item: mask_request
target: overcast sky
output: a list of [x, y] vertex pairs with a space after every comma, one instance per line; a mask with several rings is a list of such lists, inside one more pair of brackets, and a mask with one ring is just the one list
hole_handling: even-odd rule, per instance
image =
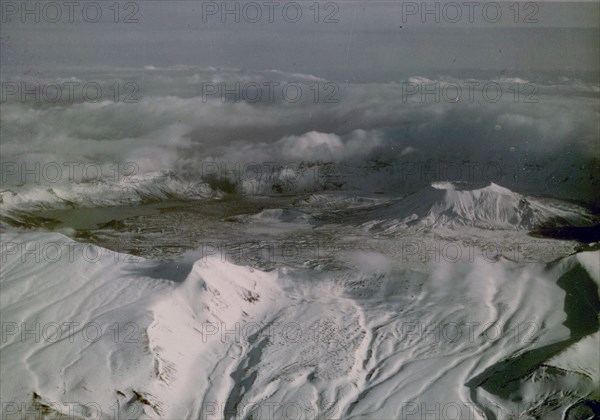
[[[473, 70], [510, 71], [516, 72], [534, 70], [573, 72], [598, 71], [599, 25], [599, 2], [550, 2], [520, 3], [518, 14], [512, 3], [499, 3], [502, 15], [495, 23], [495, 6], [484, 9], [485, 1], [471, 11], [459, 1], [461, 17], [457, 19], [457, 8], [440, 9], [439, 23], [434, 14], [426, 15], [423, 24], [419, 2], [348, 1], [322, 2], [316, 18], [314, 2], [294, 2], [302, 6], [302, 16], [297, 20], [295, 7], [283, 8], [284, 2], [272, 7], [272, 22], [269, 22], [269, 9], [263, 1], [253, 2], [263, 6], [258, 20], [256, 9], [243, 2], [219, 2], [181, 1], [150, 1], [122, 2], [115, 24], [115, 10], [108, 7], [114, 2], [98, 2], [103, 16], [98, 23], [86, 22], [83, 11], [84, 0], [73, 11], [73, 23], [69, 22], [69, 8], [59, 1], [62, 16], [56, 23], [50, 22], [57, 13], [51, 6], [44, 8], [44, 2], [27, 2], [33, 9], [39, 3], [40, 23], [35, 22], [35, 15], [25, 15], [26, 22], [22, 22], [22, 3], [2, 0], [1, 59], [4, 74], [32, 69], [36, 71], [92, 66], [129, 67], [189, 65], [279, 70], [312, 74], [335, 80], [364, 81], [387, 81], [400, 80], [414, 74], [451, 73], [456, 76]], [[239, 19], [233, 14], [221, 16], [222, 7], [236, 8], [240, 8]], [[86, 10], [88, 20], [94, 20], [94, 7]]]
[[[43, 21], [57, 12], [39, 2], [2, 1], [1, 58], [2, 81], [30, 79], [44, 83], [55, 77], [102, 82], [111, 87], [116, 81], [133, 80], [139, 88], [138, 100], [128, 103], [106, 99], [101, 103], [26, 103], [13, 94], [1, 109], [2, 159], [64, 161], [136, 162], [143, 174], [168, 169], [194, 177], [198, 162], [215, 159], [229, 162], [318, 159], [431, 159], [506, 163], [521, 169], [527, 165], [544, 171], [531, 191], [555, 194], [559, 186], [566, 196], [597, 200], [599, 149], [598, 139], [600, 3], [519, 3], [516, 17], [513, 3], [499, 3], [502, 16], [495, 24], [492, 8], [484, 18], [483, 1], [469, 22], [468, 9], [461, 3], [463, 18], [453, 23], [457, 13], [447, 8], [435, 23], [435, 15], [422, 22], [420, 3], [382, 2], [321, 2], [316, 24], [314, 1], [302, 2], [302, 17], [296, 20], [293, 8], [284, 17], [282, 1], [275, 9], [270, 23], [267, 6], [256, 23], [256, 11], [220, 17], [224, 2], [172, 1], [121, 2], [115, 24], [114, 2], [81, 2], [70, 23], [67, 8], [56, 23]], [[213, 98], [207, 101], [199, 93], [200, 83], [229, 81], [229, 89], [237, 82], [311, 82], [324, 79], [341, 82], [335, 104], [314, 99], [307, 89], [300, 103], [279, 99], [254, 103]], [[429, 102], [403, 96], [403, 81], [473, 79], [505, 83], [502, 101], [484, 101], [480, 93], [476, 101]], [[514, 81], [536, 84], [535, 102], [514, 99]], [[98, 23], [86, 22], [80, 9], [86, 4], [98, 4], [103, 16]], [[48, 13], [35, 23], [35, 14], [22, 23], [21, 5], [37, 4]], [[242, 7], [249, 2], [227, 2], [229, 8]], [[531, 188], [523, 182], [514, 188]], [[560, 186], [545, 179], [560, 180]], [[92, 8], [86, 18], [95, 17]]]

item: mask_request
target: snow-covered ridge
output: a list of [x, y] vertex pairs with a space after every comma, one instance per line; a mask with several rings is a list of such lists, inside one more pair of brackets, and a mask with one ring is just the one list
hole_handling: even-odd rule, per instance
[[[2, 344], [2, 378], [20, 378], [2, 383], [2, 401], [14, 401], [53, 415], [82, 412], [90, 401], [102, 409], [102, 418], [176, 418], [281, 418], [289, 406], [299, 407], [303, 418], [396, 418], [424, 405], [428, 411], [437, 404], [459, 404], [465, 418], [483, 418], [478, 408], [494, 397], [477, 387], [470, 390], [465, 383], [504, 359], [570, 338], [563, 308], [567, 293], [557, 284], [567, 273], [582, 269], [598, 285], [598, 252], [579, 254], [550, 265], [540, 264], [486, 263], [433, 265], [424, 273], [392, 268], [383, 255], [355, 255], [359, 269], [337, 272], [286, 269], [264, 272], [210, 258], [184, 262], [177, 275], [162, 263], [127, 256], [93, 246], [94, 263], [83, 257], [85, 246], [55, 233], [3, 234], [3, 243], [37, 243], [42, 250], [49, 243], [70, 243], [71, 252], [58, 259], [37, 261], [30, 255], [25, 263], [14, 249], [3, 249], [1, 309], [3, 322], [17, 330], [6, 329]], [[598, 355], [592, 334], [531, 373], [537, 377], [518, 390], [523, 398], [521, 409], [529, 409], [549, 396], [545, 393], [554, 382], [574, 389], [555, 402], [564, 408], [598, 386], [598, 371], [588, 362]], [[55, 326], [67, 322], [79, 322], [70, 333], [66, 326], [57, 340]], [[537, 326], [523, 331], [524, 338], [515, 339], [514, 325]], [[494, 398], [494, 403], [510, 411], [512, 402]], [[273, 410], [270, 415], [258, 415], [269, 406]], [[23, 325], [31, 332], [22, 335]]]
[[103, 179], [96, 180], [89, 182], [74, 182], [52, 185], [28, 184], [5, 188], [0, 194], [1, 213], [4, 218], [16, 218], [18, 223], [18, 212], [30, 212], [38, 210], [84, 207], [99, 207], [123, 205], [134, 205], [149, 202], [178, 199], [183, 200], [216, 198], [223, 194], [219, 191], [214, 189], [204, 181], [191, 181], [185, 180], [170, 172], [155, 172], [117, 180]]
[[316, 164], [304, 164], [294, 171], [290, 169], [281, 170], [250, 179], [235, 173], [224, 173], [217, 176], [204, 176], [197, 174], [182, 176], [172, 171], [158, 171], [126, 177], [116, 180], [110, 177], [95, 179], [93, 181], [73, 180], [51, 184], [47, 183], [32, 183], [16, 185], [5, 185], [0, 192], [1, 213], [3, 217], [14, 218], [18, 212], [33, 212], [39, 210], [86, 207], [103, 207], [123, 205], [132, 205], [165, 200], [189, 200], [222, 198], [226, 193], [237, 193], [245, 195], [261, 195], [312, 192], [318, 192], [336, 187], [326, 179], [315, 177]]
[[594, 222], [594, 217], [585, 209], [579, 206], [559, 201], [525, 196], [493, 183], [480, 189], [447, 182], [432, 183], [429, 187], [407, 196], [390, 206], [379, 210], [374, 216], [374, 220], [367, 223], [367, 227], [390, 231], [411, 226], [438, 226], [451, 227], [470, 226], [485, 229], [529, 230], [541, 223], [553, 221], [561, 225], [586, 225]]
[[[222, 262], [217, 258], [197, 260], [179, 278], [161, 278], [159, 273], [172, 277], [173, 273], [155, 262], [76, 242], [55, 232], [17, 235], [3, 234], [3, 244], [23, 243], [62, 250], [58, 257], [54, 253], [51, 261], [34, 257], [23, 263], [19, 253], [8, 247], [2, 249], [2, 318], [8, 327], [2, 341], [2, 378], [20, 378], [2, 387], [2, 402], [14, 402], [58, 416], [69, 413], [68, 401], [77, 401], [69, 415], [84, 416], [87, 402], [92, 402], [103, 411], [101, 418], [199, 418], [203, 395], [220, 400], [228, 395], [210, 395], [211, 389], [225, 378], [223, 389], [227, 388], [228, 372], [211, 373], [226, 353], [228, 361], [246, 352], [248, 337], [283, 300], [275, 281], [278, 274], [260, 272], [244, 267]], [[254, 323], [252, 328], [243, 330], [245, 337], [233, 334], [228, 341], [222, 340], [221, 325], [233, 329], [242, 327], [249, 322]], [[24, 328], [35, 331], [29, 335], [21, 335]], [[83, 255], [87, 252], [94, 253], [93, 261]], [[13, 410], [3, 404], [3, 410]]]

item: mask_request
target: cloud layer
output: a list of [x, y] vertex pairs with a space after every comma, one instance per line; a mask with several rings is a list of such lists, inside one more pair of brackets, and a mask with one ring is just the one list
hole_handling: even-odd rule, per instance
[[[24, 103], [19, 95], [8, 96], [2, 105], [1, 128], [3, 162], [92, 162], [103, 164], [135, 162], [141, 174], [170, 171], [192, 179], [200, 179], [202, 162], [248, 163], [253, 162], [335, 162], [352, 172], [374, 161], [394, 166], [399, 162], [486, 162], [540, 168], [545, 177], [556, 175], [560, 179], [551, 185], [544, 181], [522, 187], [541, 193], [560, 193], [560, 181], [577, 197], [588, 199], [597, 184], [599, 107], [597, 102], [598, 86], [557, 76], [534, 82], [522, 79], [464, 80], [449, 77], [427, 78], [421, 76], [393, 83], [369, 84], [338, 84], [312, 75], [292, 74], [274, 70], [260, 71], [177, 66], [143, 71], [143, 76], [121, 71], [118, 76], [105, 75], [87, 79], [80, 74], [64, 80], [92, 81], [101, 85], [135, 83], [139, 88], [137, 100], [131, 103], [113, 100], [52, 103], [29, 100]], [[248, 100], [243, 92], [248, 86], [264, 90], [262, 100]], [[398, 181], [398, 172], [377, 175], [390, 186]], [[502, 94], [498, 98], [482, 88], [490, 84]], [[300, 95], [282, 92], [284, 86], [293, 86]], [[207, 85], [224, 91], [206, 95]], [[462, 89], [462, 95], [457, 101], [456, 88]], [[38, 78], [28, 82], [50, 83]], [[20, 184], [9, 178], [8, 184]]]

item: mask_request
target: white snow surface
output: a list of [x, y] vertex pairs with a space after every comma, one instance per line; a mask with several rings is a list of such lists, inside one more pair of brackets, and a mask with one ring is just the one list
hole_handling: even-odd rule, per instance
[[440, 182], [401, 199], [389, 206], [381, 209], [373, 215], [373, 219], [365, 224], [365, 228], [391, 233], [404, 230], [408, 227], [460, 227], [470, 226], [484, 229], [529, 230], [541, 222], [559, 221], [559, 223], [580, 224], [588, 224], [594, 219], [585, 209], [573, 204], [547, 199], [526, 197], [493, 183], [485, 187], [473, 189], [462, 189], [450, 182]]
[[[460, 410], [461, 418], [484, 418], [481, 401], [488, 401], [485, 390], [471, 390], [464, 384], [490, 366], [510, 356], [570, 338], [563, 309], [565, 292], [555, 284], [564, 273], [581, 263], [598, 283], [598, 252], [563, 258], [558, 264], [519, 264], [504, 260], [494, 264], [479, 259], [469, 264], [436, 263], [420, 271], [400, 268], [384, 255], [360, 252], [350, 256], [357, 266], [353, 270], [322, 271], [281, 268], [267, 272], [232, 264], [215, 257], [201, 259], [180, 279], [162, 278], [161, 263], [117, 253], [88, 244], [78, 243], [57, 233], [3, 233], [2, 244], [17, 244], [33, 251], [30, 256], [5, 245], [2, 251], [1, 312], [3, 327], [1, 350], [3, 418], [14, 418], [24, 414], [15, 407], [91, 416], [97, 418], [286, 418], [422, 418], [426, 415], [451, 418], [450, 410]], [[553, 365], [588, 374], [597, 385], [599, 371], [592, 366], [594, 335], [573, 346], [553, 359]], [[580, 383], [579, 392], [592, 392]]]

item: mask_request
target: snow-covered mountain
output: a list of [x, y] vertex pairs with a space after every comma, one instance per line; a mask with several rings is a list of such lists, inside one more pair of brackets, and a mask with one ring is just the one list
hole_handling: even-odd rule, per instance
[[484, 229], [530, 230], [541, 223], [552, 221], [560, 225], [590, 225], [595, 218], [585, 209], [576, 205], [549, 199], [527, 197], [493, 183], [485, 187], [477, 188], [444, 182], [446, 183], [434, 183], [430, 186], [399, 200], [394, 204], [382, 208], [375, 212], [366, 226], [377, 230], [393, 231], [411, 226], [422, 227], [442, 227], [457, 228], [468, 226]]
[[[352, 266], [340, 272], [282, 268], [265, 272], [221, 260], [218, 256], [172, 262], [151, 261], [80, 243], [55, 233], [2, 234], [4, 245], [2, 256], [2, 376], [20, 378], [2, 385], [3, 419], [22, 415], [24, 409], [42, 412], [51, 417], [58, 413], [99, 418], [281, 418], [296, 410], [293, 418], [411, 418], [451, 408], [460, 410], [461, 418], [484, 418], [491, 410], [552, 416], [588, 398], [598, 398], [599, 373], [590, 360], [598, 358], [597, 332], [578, 329], [577, 320], [592, 322], [598, 311], [598, 251], [569, 256], [553, 264], [517, 264], [506, 261], [493, 264], [480, 259], [468, 264], [432, 264], [424, 271], [404, 270], [384, 255], [364, 252], [347, 255]], [[508, 363], [519, 364], [508, 395], [503, 392], [505, 381], [494, 372]], [[576, 272], [587, 301], [572, 304], [574, 290], [564, 279]], [[40, 258], [20, 252], [20, 245], [40, 251]], [[543, 358], [537, 349], [546, 348]]]

